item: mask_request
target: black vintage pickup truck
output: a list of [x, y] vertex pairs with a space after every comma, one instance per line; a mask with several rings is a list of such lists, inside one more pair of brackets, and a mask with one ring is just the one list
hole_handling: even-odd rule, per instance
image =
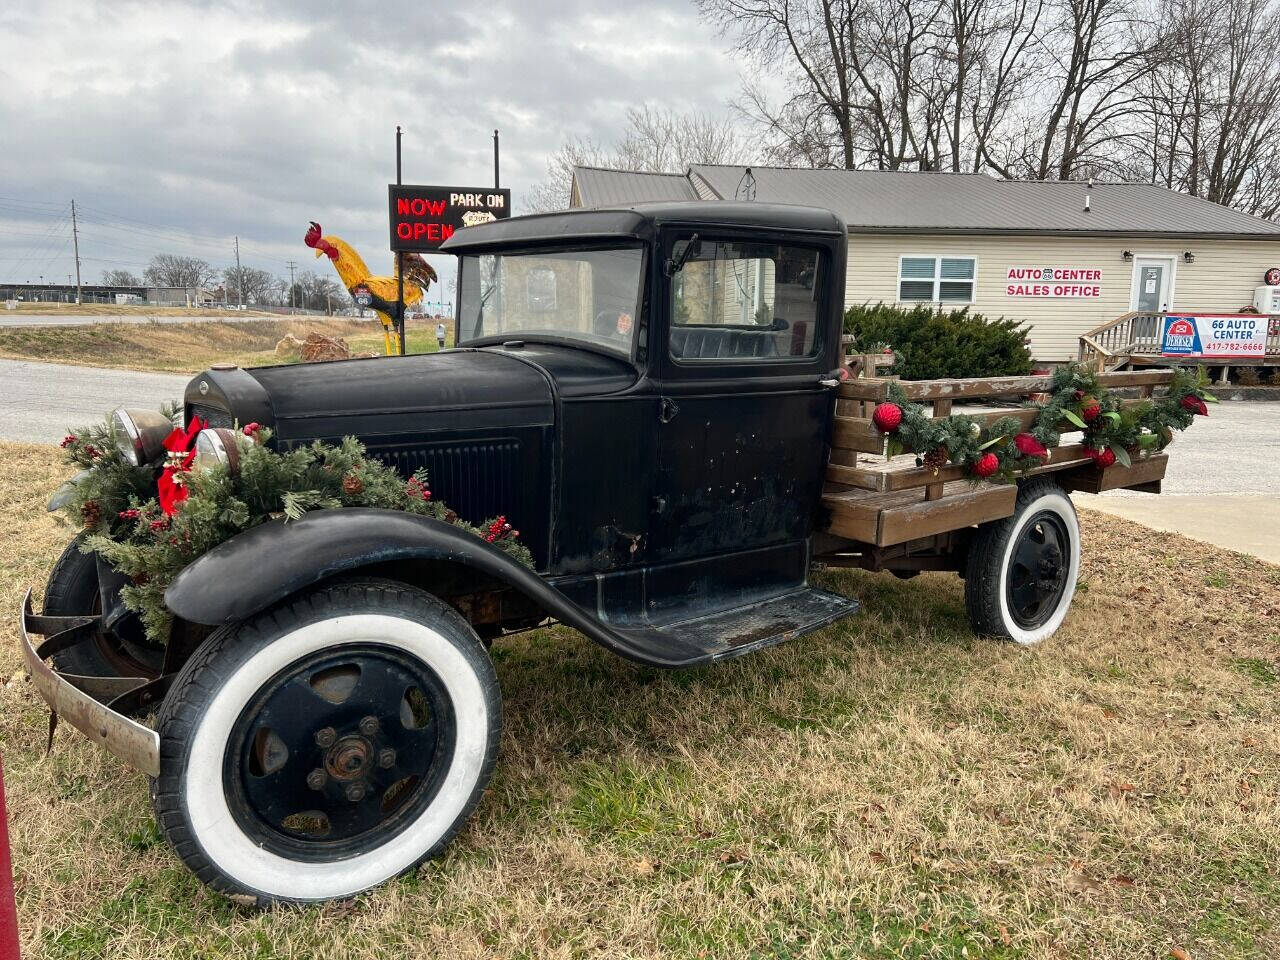
[[[184, 396], [185, 415], [220, 429], [260, 422], [280, 449], [352, 436], [405, 475], [426, 467], [433, 487], [463, 517], [510, 516], [533, 555], [532, 569], [446, 522], [386, 509], [322, 509], [291, 522], [266, 522], [207, 552], [179, 574], [164, 597], [175, 623], [164, 647], [149, 645], [119, 598], [120, 576], [72, 546], [53, 572], [41, 614], [25, 606], [21, 641], [38, 690], [65, 720], [152, 778], [156, 818], [179, 856], [212, 888], [258, 903], [343, 898], [381, 883], [443, 849], [479, 801], [495, 761], [502, 721], [499, 688], [486, 646], [507, 634], [557, 620], [639, 664], [692, 667], [794, 638], [855, 613], [858, 603], [809, 584], [814, 561], [899, 573], [948, 568], [966, 576], [970, 612], [980, 632], [1034, 643], [1059, 628], [1074, 593], [1080, 539], [1067, 488], [1158, 487], [1163, 455], [1102, 474], [1078, 448], [1062, 447], [1019, 484], [972, 484], [951, 466], [926, 471], [911, 461], [873, 470], [858, 457], [884, 448], [866, 415], [889, 381], [849, 380], [841, 344], [847, 230], [827, 210], [748, 203], [681, 203], [514, 218], [460, 230], [443, 249], [458, 256], [457, 347], [442, 353], [251, 369], [217, 367], [194, 377]], [[1044, 389], [1043, 378], [911, 385], [942, 414], [954, 397], [1006, 397]], [[145, 459], [144, 426], [121, 410], [118, 442]], [[1160, 374], [1125, 375], [1149, 393]]]

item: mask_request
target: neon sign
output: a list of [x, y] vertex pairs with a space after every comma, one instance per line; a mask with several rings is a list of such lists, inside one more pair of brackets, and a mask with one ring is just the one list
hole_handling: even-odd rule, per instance
[[392, 251], [433, 251], [461, 228], [510, 216], [511, 202], [509, 189], [441, 186], [389, 185], [390, 247]]

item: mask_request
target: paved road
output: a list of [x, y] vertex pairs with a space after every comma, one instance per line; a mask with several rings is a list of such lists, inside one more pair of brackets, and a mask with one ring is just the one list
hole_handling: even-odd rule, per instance
[[1129, 491], [1115, 491], [1100, 495], [1074, 494], [1077, 505], [1134, 520], [1156, 529], [1175, 532], [1233, 550], [1249, 553], [1280, 564], [1280, 418], [1280, 403], [1254, 402], [1226, 402], [1210, 406], [1210, 416], [1198, 419], [1188, 431], [1179, 435], [1169, 450], [1170, 458], [1160, 497]]
[[0, 359], [0, 438], [32, 442], [57, 442], [66, 434], [67, 428], [91, 422], [120, 405], [154, 409], [167, 400], [179, 400], [190, 377], [186, 376]]
[[125, 315], [103, 314], [31, 314], [18, 311], [0, 310], [0, 327], [65, 326], [103, 324], [108, 323], [143, 324], [155, 323], [174, 324], [193, 322], [244, 322], [268, 319], [288, 319], [288, 315], [266, 314], [248, 314], [231, 311], [207, 316], [172, 316], [152, 314], [129, 314]]

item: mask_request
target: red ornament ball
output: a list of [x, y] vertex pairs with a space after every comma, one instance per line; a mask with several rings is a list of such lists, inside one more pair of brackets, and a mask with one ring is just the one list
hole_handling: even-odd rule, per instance
[[1094, 401], [1082, 407], [1081, 412], [1082, 418], [1087, 422], [1091, 422], [1099, 417], [1102, 412], [1101, 405]]
[[1112, 465], [1116, 462], [1116, 457], [1114, 452], [1109, 448], [1086, 448], [1086, 454], [1100, 467], [1104, 469]]
[[988, 452], [979, 457], [974, 463], [972, 469], [974, 474], [980, 478], [987, 478], [995, 474], [999, 469], [1000, 465], [999, 460], [996, 454]]
[[1206, 404], [1200, 397], [1193, 394], [1188, 394], [1182, 398], [1182, 406], [1197, 415], [1204, 416], [1208, 416], [1208, 410]]
[[903, 417], [902, 409], [896, 404], [891, 402], [884, 402], [877, 405], [873, 411], [872, 420], [877, 429], [886, 433], [896, 431], [902, 423]]

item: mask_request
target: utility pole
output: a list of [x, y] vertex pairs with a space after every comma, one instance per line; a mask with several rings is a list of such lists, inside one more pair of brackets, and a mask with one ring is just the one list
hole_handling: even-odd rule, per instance
[[76, 278], [76, 303], [81, 304], [81, 298], [80, 260], [78, 250], [78, 231], [74, 198], [71, 201], [71, 214], [73, 229], [73, 243], [75, 260]]
[[288, 264], [290, 271], [290, 303], [291, 315], [295, 308], [294, 304], [295, 298], [295, 290], [294, 273], [296, 265], [295, 261], [289, 260]]
[[238, 241], [238, 235], [234, 237], [235, 254], [237, 269], [238, 293], [238, 309], [243, 308], [244, 300], [243, 275], [241, 265]]

